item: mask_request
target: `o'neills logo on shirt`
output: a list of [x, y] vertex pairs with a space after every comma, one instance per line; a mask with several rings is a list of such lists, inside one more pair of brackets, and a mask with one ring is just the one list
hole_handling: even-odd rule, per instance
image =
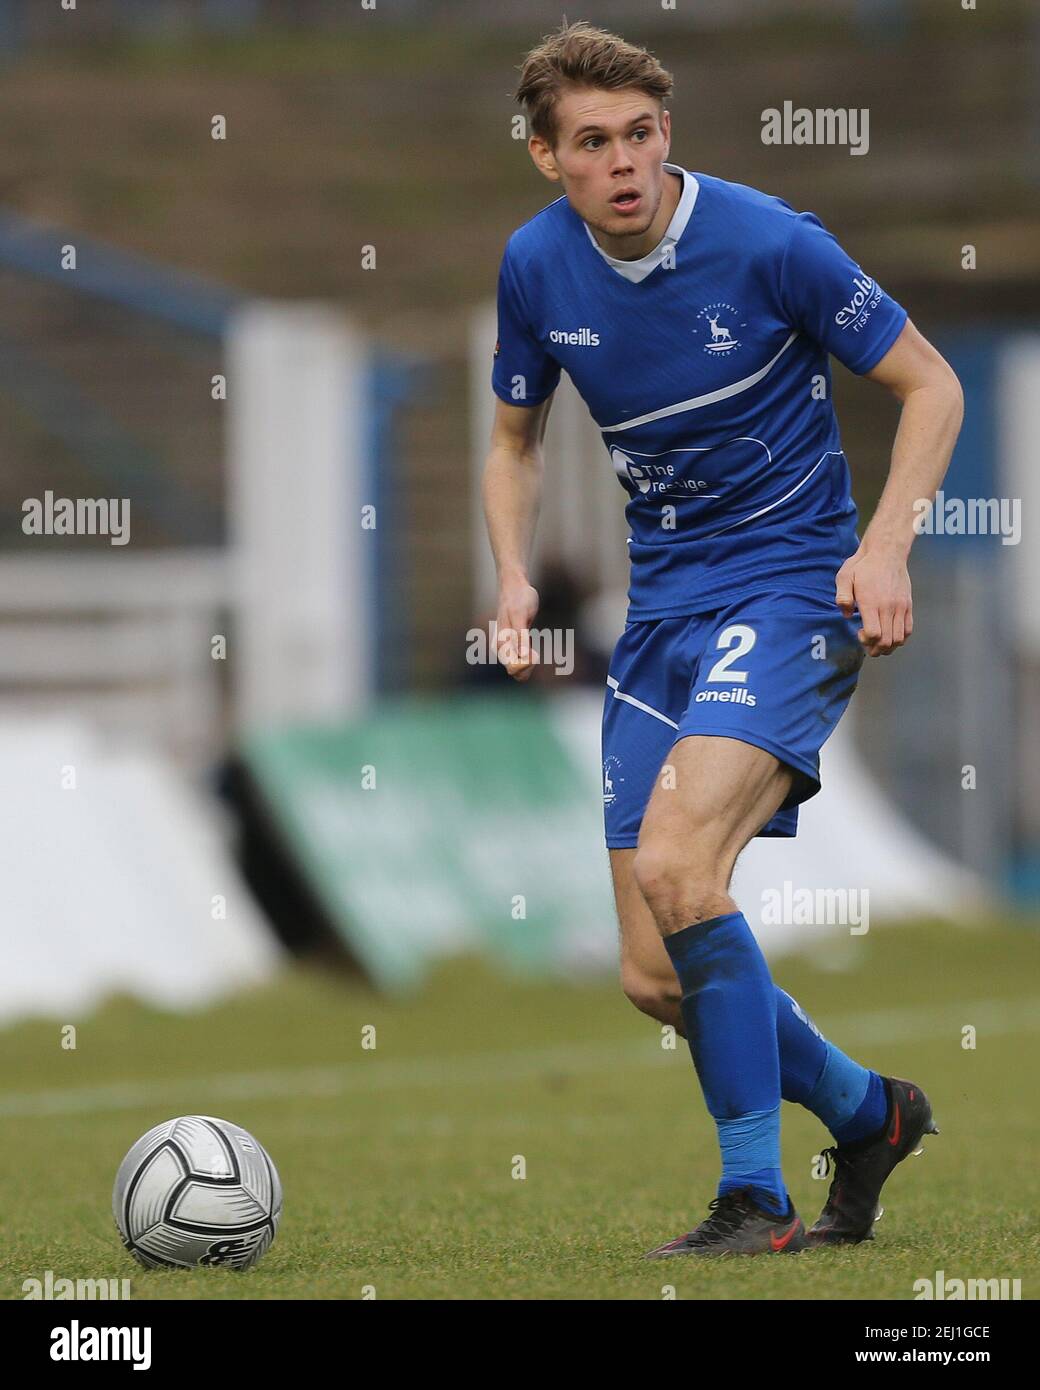
[[587, 327], [583, 327], [575, 331], [551, 330], [548, 335], [551, 342], [579, 346], [598, 346], [600, 342], [600, 336]]

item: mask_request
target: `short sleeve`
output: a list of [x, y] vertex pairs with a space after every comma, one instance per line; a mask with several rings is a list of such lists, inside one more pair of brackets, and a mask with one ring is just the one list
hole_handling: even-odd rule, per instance
[[798, 213], [780, 270], [780, 300], [792, 326], [808, 335], [853, 372], [862, 374], [871, 370], [895, 342], [907, 320], [907, 311], [854, 262], [813, 213]]
[[560, 365], [547, 353], [532, 331], [524, 297], [508, 246], [501, 262], [498, 285], [498, 331], [492, 375], [492, 387], [497, 396], [508, 403], [516, 405], [537, 405], [547, 399], [555, 390], [560, 378]]

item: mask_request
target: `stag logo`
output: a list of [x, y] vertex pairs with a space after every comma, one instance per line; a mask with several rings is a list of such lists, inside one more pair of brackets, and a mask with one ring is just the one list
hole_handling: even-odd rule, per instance
[[619, 776], [621, 761], [615, 755], [609, 755], [603, 764], [603, 798], [605, 807], [611, 805], [617, 797], [615, 782], [623, 783], [625, 779]]
[[745, 322], [739, 322], [739, 311], [733, 305], [726, 303], [714, 303], [705, 307], [697, 316], [711, 337], [704, 344], [705, 351], [714, 354], [727, 354], [741, 346], [735, 330], [746, 326]]

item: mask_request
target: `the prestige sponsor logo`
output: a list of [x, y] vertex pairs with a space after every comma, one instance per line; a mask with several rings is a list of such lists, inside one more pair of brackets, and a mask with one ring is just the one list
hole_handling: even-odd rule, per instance
[[[691, 496], [715, 498], [718, 494], [706, 494], [709, 484], [706, 480], [679, 476], [676, 470], [685, 460], [678, 464], [674, 463], [651, 461], [650, 456], [638, 455], [639, 463], [618, 447], [613, 445], [609, 451], [616, 475], [621, 483], [635, 492], [648, 496]], [[679, 457], [690, 451], [675, 451]]]

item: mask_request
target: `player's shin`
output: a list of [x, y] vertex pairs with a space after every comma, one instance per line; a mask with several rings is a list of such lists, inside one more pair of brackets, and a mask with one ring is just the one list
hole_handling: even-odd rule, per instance
[[776, 995], [765, 959], [742, 913], [735, 912], [684, 928], [663, 938], [682, 989], [681, 1007], [687, 1039], [708, 1110], [716, 1120], [722, 1157], [722, 1175], [717, 1195], [743, 1187], [752, 1189], [756, 1201], [783, 1214], [788, 1208], [788, 1198], [781, 1174], [780, 1149], [780, 1073], [776, 1026]]
[[804, 1105], [824, 1123], [839, 1143], [850, 1143], [877, 1133], [886, 1122], [887, 1104], [883, 1081], [878, 1073], [860, 1065], [823, 1037], [817, 1027], [791, 996], [776, 986], [776, 1029], [780, 1060], [783, 1098]]

